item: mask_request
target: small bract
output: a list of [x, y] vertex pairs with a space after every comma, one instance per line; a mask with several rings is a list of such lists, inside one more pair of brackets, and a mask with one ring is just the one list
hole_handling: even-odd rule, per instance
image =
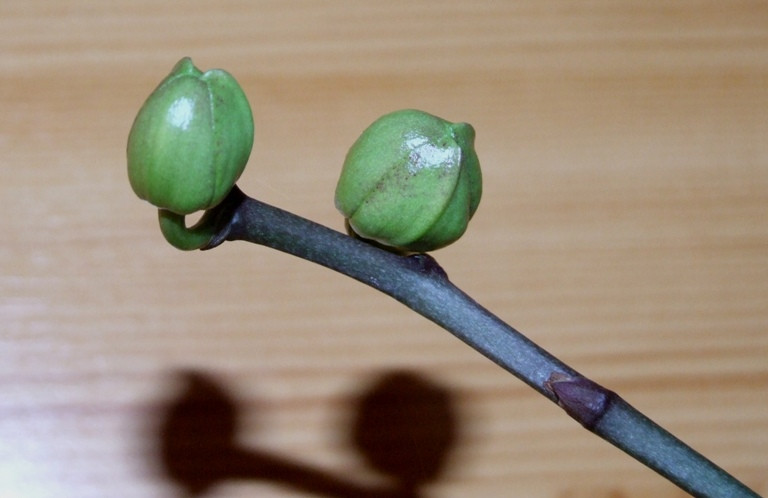
[[195, 67], [191, 59], [183, 58], [147, 99], [135, 119], [128, 139], [127, 154], [129, 179], [134, 192], [141, 198], [160, 208], [184, 215], [215, 206], [227, 195], [241, 174], [248, 160], [253, 143], [253, 120], [250, 106], [244, 93], [237, 81], [226, 71], [215, 69], [203, 73]]
[[457, 240], [465, 231], [479, 204], [482, 192], [482, 180], [479, 162], [474, 149], [475, 131], [468, 123], [453, 123], [422, 111], [407, 109], [394, 112], [380, 118], [364, 131], [348, 152], [336, 190], [335, 203], [337, 208], [346, 218], [351, 229], [359, 236], [402, 251], [423, 252], [443, 247]]

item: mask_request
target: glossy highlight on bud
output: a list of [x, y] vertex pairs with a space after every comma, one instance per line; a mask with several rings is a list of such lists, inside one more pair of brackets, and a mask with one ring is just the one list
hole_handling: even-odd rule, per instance
[[224, 70], [214, 69], [204, 73], [195, 67], [191, 59], [183, 58], [146, 100], [135, 119], [129, 136], [127, 150], [128, 174], [131, 186], [136, 194], [159, 208], [180, 215], [184, 215], [217, 206], [229, 192], [245, 168], [253, 143], [253, 121], [251, 109], [243, 90], [234, 78]]
[[358, 236], [398, 250], [410, 252], [425, 252], [443, 247], [457, 240], [465, 231], [479, 204], [482, 193], [482, 179], [479, 162], [474, 149], [475, 131], [468, 123], [453, 123], [422, 111], [407, 109], [394, 112], [381, 117], [365, 130], [348, 152], [336, 190], [335, 203], [338, 210], [346, 217], [349, 227]]

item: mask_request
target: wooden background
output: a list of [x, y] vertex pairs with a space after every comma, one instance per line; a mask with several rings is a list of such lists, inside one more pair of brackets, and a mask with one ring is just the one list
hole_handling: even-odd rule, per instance
[[[133, 196], [125, 172], [125, 145], [132, 118], [148, 94], [181, 56], [191, 56], [200, 68], [225, 67], [241, 81], [255, 111], [255, 150], [239, 185], [253, 196], [341, 230], [331, 197], [345, 152], [361, 131], [380, 114], [410, 106], [475, 125], [485, 178], [484, 201], [463, 240], [435, 254], [459, 287], [580, 371], [609, 387], [757, 490], [768, 494], [768, 3], [756, 0], [596, 1], [166, 1], [4, 0], [0, 7], [0, 193], [4, 208], [0, 267], [0, 496], [25, 498], [316, 496], [320, 484], [352, 489], [390, 489], [406, 469], [442, 470], [410, 487], [413, 496], [636, 497], [680, 497], [682, 492], [606, 443], [588, 434], [553, 405], [430, 322], [359, 283], [297, 259], [245, 243], [230, 243], [209, 252], [181, 253], [163, 242], [152, 207]], [[384, 476], [387, 451], [407, 468]], [[429, 432], [456, 436], [444, 447], [430, 446]], [[401, 413], [386, 412], [396, 398], [415, 431], [404, 431]], [[389, 450], [360, 443], [376, 435], [391, 439]], [[373, 424], [370, 409], [392, 423]]]

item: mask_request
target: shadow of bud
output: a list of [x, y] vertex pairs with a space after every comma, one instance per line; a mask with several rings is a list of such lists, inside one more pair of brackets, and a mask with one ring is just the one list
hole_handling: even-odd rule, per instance
[[209, 375], [195, 371], [180, 372], [181, 390], [161, 411], [160, 438], [160, 462], [163, 472], [189, 496], [201, 495], [220, 482], [231, 479], [266, 481], [319, 496], [358, 498], [406, 498], [418, 496], [420, 486], [436, 479], [443, 470], [446, 458], [456, 439], [456, 424], [451, 397], [448, 391], [413, 373], [395, 372], [383, 375], [357, 397], [353, 405], [355, 412], [351, 438], [356, 449], [360, 451], [371, 466], [391, 479], [387, 485], [361, 483], [345, 475], [338, 476], [302, 462], [255, 448], [243, 448], [236, 439], [240, 406], [236, 398], [219, 382]]

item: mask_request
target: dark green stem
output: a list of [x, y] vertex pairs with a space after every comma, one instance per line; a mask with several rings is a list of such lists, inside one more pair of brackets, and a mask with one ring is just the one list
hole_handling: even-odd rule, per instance
[[547, 352], [484, 308], [451, 283], [444, 271], [429, 255], [400, 256], [248, 197], [235, 187], [223, 204], [215, 208], [218, 231], [206, 248], [211, 248], [225, 240], [242, 240], [267, 246], [319, 264], [349, 276], [387, 294], [441, 326], [560, 406], [587, 429], [605, 439], [695, 496], [710, 497], [755, 497], [759, 496], [732, 476], [646, 417], [616, 394], [589, 380]]

